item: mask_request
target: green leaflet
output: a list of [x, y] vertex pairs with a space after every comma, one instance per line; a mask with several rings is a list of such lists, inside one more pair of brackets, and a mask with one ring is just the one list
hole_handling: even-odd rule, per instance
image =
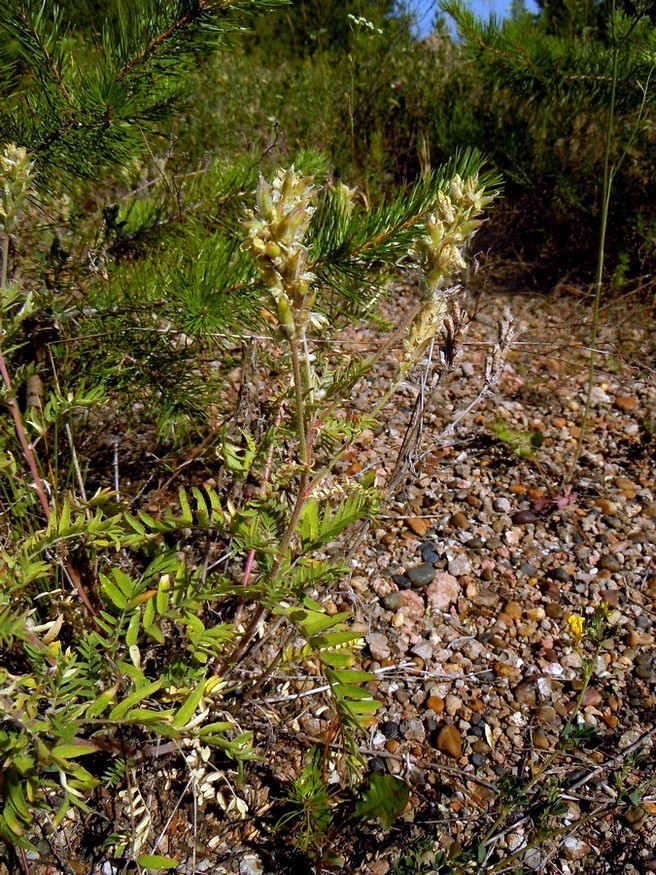
[[304, 507], [299, 520], [298, 529], [304, 551], [314, 550], [335, 539], [346, 528], [353, 523], [368, 516], [373, 511], [375, 504], [373, 496], [368, 492], [358, 492], [348, 497], [333, 511], [329, 501], [319, 502], [311, 498]]
[[409, 794], [408, 784], [396, 776], [374, 772], [363, 789], [354, 809], [353, 818], [357, 820], [370, 820], [379, 819], [384, 829], [389, 829], [397, 818], [403, 813], [408, 802]]

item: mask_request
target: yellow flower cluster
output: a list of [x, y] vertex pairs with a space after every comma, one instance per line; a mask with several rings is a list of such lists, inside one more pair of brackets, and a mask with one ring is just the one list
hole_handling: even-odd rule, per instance
[[25, 203], [34, 174], [33, 170], [34, 164], [28, 157], [26, 149], [12, 144], [6, 144], [0, 152], [0, 231], [9, 234], [16, 218]]
[[573, 614], [568, 617], [567, 621], [570, 633], [575, 640], [579, 641], [583, 636], [585, 632], [585, 624], [586, 622], [584, 616]]
[[241, 247], [253, 255], [261, 277], [275, 301], [279, 321], [284, 334], [292, 335], [298, 318], [307, 320], [314, 297], [310, 289], [315, 276], [307, 268], [308, 252], [303, 240], [315, 209], [312, 203], [318, 192], [310, 177], [306, 177], [292, 168], [277, 171], [271, 185], [261, 178], [256, 193], [256, 208], [249, 211], [245, 224], [249, 235]]
[[450, 282], [454, 274], [467, 267], [462, 253], [464, 246], [483, 222], [475, 217], [493, 200], [494, 195], [485, 195], [485, 188], [478, 188], [478, 180], [476, 176], [472, 176], [463, 181], [457, 174], [450, 182], [448, 193], [440, 190], [436, 206], [426, 222], [427, 234], [417, 243], [415, 251], [426, 278], [426, 286], [429, 292], [442, 288]]

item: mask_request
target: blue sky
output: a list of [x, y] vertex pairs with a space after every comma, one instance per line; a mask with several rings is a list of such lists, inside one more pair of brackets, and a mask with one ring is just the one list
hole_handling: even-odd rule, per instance
[[[431, 32], [432, 25], [437, 7], [437, 0], [409, 0], [408, 5], [416, 11], [419, 32], [423, 36]], [[487, 18], [492, 14], [499, 16], [505, 16], [510, 8], [510, 0], [469, 0], [469, 5], [478, 16]], [[537, 9], [536, 4], [531, 0], [526, 0], [526, 6], [530, 9]]]

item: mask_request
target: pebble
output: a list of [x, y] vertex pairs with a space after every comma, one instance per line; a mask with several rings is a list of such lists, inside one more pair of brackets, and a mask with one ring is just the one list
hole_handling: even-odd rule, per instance
[[542, 705], [535, 708], [534, 713], [537, 720], [543, 724], [554, 724], [557, 720], [558, 716], [556, 710], [552, 706], [546, 705]]
[[501, 513], [509, 513], [511, 510], [511, 503], [507, 498], [501, 497], [494, 500], [492, 505], [494, 510]]
[[427, 709], [431, 710], [437, 715], [441, 714], [445, 708], [445, 703], [444, 699], [436, 695], [432, 695], [427, 698], [425, 702]]
[[552, 748], [552, 743], [544, 732], [540, 729], [536, 729], [532, 734], [532, 738], [534, 746], [540, 749], [544, 750], [548, 750]]
[[563, 583], [567, 583], [571, 582], [572, 578], [570, 574], [562, 567], [557, 567], [547, 572], [549, 577], [553, 580]]
[[496, 537], [492, 537], [487, 539], [485, 546], [490, 550], [497, 550], [503, 546], [503, 543], [500, 538]]
[[470, 550], [482, 550], [485, 546], [485, 542], [480, 538], [475, 537], [468, 540], [464, 543], [465, 547]]
[[401, 733], [406, 740], [413, 741], [423, 742], [425, 738], [425, 728], [421, 719], [417, 717], [414, 717], [402, 722], [400, 727]]
[[583, 695], [581, 704], [584, 706], [595, 706], [599, 705], [602, 701], [602, 697], [598, 690], [589, 686]]
[[413, 587], [420, 588], [428, 585], [435, 577], [437, 572], [433, 565], [427, 562], [425, 562], [420, 565], [407, 570], [406, 575], [409, 579]]
[[409, 589], [412, 585], [410, 579], [406, 575], [400, 574], [393, 574], [392, 579], [397, 586], [399, 590]]
[[429, 641], [425, 641], [413, 647], [410, 652], [414, 655], [419, 657], [425, 661], [423, 662], [428, 662], [431, 658], [433, 654], [433, 645]]
[[471, 529], [471, 524], [467, 516], [464, 512], [460, 511], [453, 514], [450, 520], [450, 525], [458, 529], [467, 531], [470, 527]]
[[264, 871], [263, 864], [259, 857], [252, 855], [247, 855], [239, 862], [239, 875], [261, 875]]
[[419, 517], [412, 517], [406, 520], [407, 525], [413, 532], [421, 537], [425, 536], [429, 529], [430, 525], [430, 519]]
[[439, 732], [436, 739], [435, 744], [438, 750], [456, 759], [460, 759], [462, 755], [462, 736], [458, 729], [452, 724], [446, 724]]
[[379, 661], [389, 658], [391, 654], [390, 646], [387, 638], [384, 634], [377, 632], [371, 632], [365, 636], [365, 640], [369, 648], [371, 655], [374, 660]]
[[534, 683], [528, 681], [524, 681], [516, 686], [514, 690], [514, 696], [517, 702], [530, 707], [534, 707], [537, 703], [537, 693]]
[[391, 611], [395, 611], [402, 607], [403, 603], [403, 594], [400, 592], [392, 592], [382, 597], [381, 602], [382, 606], [387, 610]]
[[460, 585], [455, 576], [445, 572], [436, 572], [432, 581], [426, 591], [427, 601], [429, 606], [432, 610], [447, 611], [450, 605], [456, 601], [460, 594]]
[[488, 589], [479, 589], [471, 598], [472, 602], [477, 605], [483, 607], [494, 607], [499, 602], [500, 598], [496, 592]]
[[606, 554], [599, 560], [599, 567], [612, 572], [618, 572], [622, 570], [622, 564], [617, 557], [610, 554]]
[[463, 707], [463, 703], [462, 699], [457, 696], [452, 694], [447, 694], [445, 701], [445, 707], [446, 713], [450, 716], [455, 716], [458, 711]]
[[458, 554], [449, 562], [448, 567], [449, 574], [453, 575], [454, 577], [458, 577], [470, 574], [472, 569], [471, 563], [465, 554]]
[[591, 850], [590, 846], [587, 843], [575, 836], [569, 836], [562, 842], [562, 853], [566, 860], [575, 861], [580, 860], [589, 855]]
[[538, 522], [538, 516], [533, 512], [529, 510], [519, 510], [512, 514], [511, 520], [514, 525], [524, 525]]
[[439, 561], [440, 557], [431, 546], [426, 546], [421, 549], [421, 554], [423, 562], [433, 564]]
[[388, 739], [394, 739], [398, 737], [400, 733], [400, 724], [396, 721], [383, 721], [378, 726], [378, 730]]
[[635, 397], [627, 395], [616, 396], [614, 403], [614, 406], [621, 411], [625, 413], [630, 413], [635, 411], [638, 407], [638, 401]]

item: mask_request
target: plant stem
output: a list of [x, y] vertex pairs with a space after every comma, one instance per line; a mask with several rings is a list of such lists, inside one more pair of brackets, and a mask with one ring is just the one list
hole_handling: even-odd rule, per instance
[[[605, 248], [610, 200], [614, 173], [610, 160], [613, 138], [620, 49], [613, 30], [613, 43], [611, 87], [608, 126], [606, 133], [602, 182], [602, 200], [601, 221], [598, 245], [594, 300], [593, 304], [590, 343], [590, 357], [585, 405], [578, 438], [573, 460], [564, 480], [564, 485], [571, 483], [572, 478], [580, 459], [586, 434], [591, 407], [596, 369], [596, 346], [599, 329], [599, 315], [605, 259]], [[615, 0], [612, 0], [611, 13], [611, 22], [615, 19]]]
[[5, 290], [7, 283], [7, 277], [9, 253], [9, 235], [4, 233], [2, 244], [2, 255], [0, 269], [0, 290]]

